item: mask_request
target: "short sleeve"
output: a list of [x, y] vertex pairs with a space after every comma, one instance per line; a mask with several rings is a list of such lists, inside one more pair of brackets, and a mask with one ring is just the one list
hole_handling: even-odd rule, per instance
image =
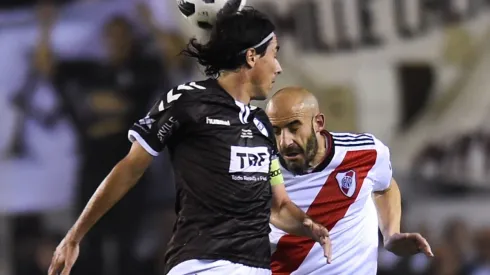
[[190, 120], [186, 110], [188, 105], [184, 101], [185, 94], [177, 94], [172, 90], [161, 96], [145, 117], [142, 118], [133, 124], [128, 133], [128, 137], [131, 142], [137, 141], [148, 153], [154, 156], [158, 156], [160, 152], [164, 149], [170, 139], [178, 134], [179, 130]]
[[377, 152], [377, 159], [374, 168], [373, 183], [374, 181], [373, 191], [381, 191], [386, 190], [390, 186], [392, 178], [392, 169], [390, 156], [390, 152], [389, 148], [376, 138], [374, 138]]

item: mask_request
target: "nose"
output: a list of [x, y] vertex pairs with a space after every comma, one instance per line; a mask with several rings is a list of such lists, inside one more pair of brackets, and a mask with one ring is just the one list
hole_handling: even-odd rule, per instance
[[281, 131], [281, 133], [279, 143], [280, 148], [286, 148], [292, 144], [293, 144], [293, 135], [286, 129], [285, 129]]
[[275, 58], [276, 71], [276, 75], [278, 75], [282, 73], [282, 68], [278, 60], [276, 59]]

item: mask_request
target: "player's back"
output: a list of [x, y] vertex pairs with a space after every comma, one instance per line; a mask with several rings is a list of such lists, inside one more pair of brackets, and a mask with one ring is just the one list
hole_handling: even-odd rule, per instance
[[[263, 126], [269, 123], [263, 110], [237, 102], [217, 84], [216, 80], [211, 79], [206, 81], [182, 85], [174, 89], [173, 96], [180, 92], [178, 107], [185, 110], [187, 118], [178, 122], [183, 123], [167, 142], [174, 169], [177, 192], [177, 219], [167, 253], [167, 270], [184, 261], [192, 259], [223, 259], [255, 267], [269, 268], [270, 260], [270, 252], [268, 234], [270, 230], [269, 222], [272, 192], [269, 180], [269, 165], [274, 152], [274, 138]], [[160, 125], [162, 132], [168, 131], [171, 127]]]
[[304, 238], [289, 235], [271, 225], [272, 230], [270, 237], [273, 251], [272, 260], [272, 270], [274, 274], [357, 274], [361, 275], [376, 274], [378, 238], [378, 225], [377, 214], [372, 195], [373, 191], [382, 190], [388, 186], [391, 179], [391, 171], [388, 148], [373, 136], [369, 134], [329, 133], [324, 132], [327, 140], [328, 152], [321, 164], [308, 174], [295, 176], [284, 168], [282, 170], [287, 191], [291, 199], [312, 218], [326, 226], [330, 233], [333, 251], [333, 264], [326, 265], [323, 252], [319, 244]]

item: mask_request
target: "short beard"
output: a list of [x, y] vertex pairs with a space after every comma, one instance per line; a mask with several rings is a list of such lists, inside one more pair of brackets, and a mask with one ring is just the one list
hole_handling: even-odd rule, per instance
[[306, 146], [304, 153], [305, 153], [305, 158], [303, 162], [302, 163], [298, 163], [290, 162], [285, 161], [288, 170], [295, 175], [302, 175], [307, 173], [310, 169], [310, 164], [314, 159], [318, 151], [318, 144], [314, 129], [312, 128], [312, 133], [310, 137], [308, 138]]

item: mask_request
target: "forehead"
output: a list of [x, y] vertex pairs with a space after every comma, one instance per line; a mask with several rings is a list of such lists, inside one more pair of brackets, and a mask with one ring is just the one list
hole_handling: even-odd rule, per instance
[[304, 103], [300, 102], [288, 102], [288, 100], [278, 100], [270, 102], [270, 103], [267, 109], [267, 114], [273, 126], [278, 127], [285, 127], [289, 124], [296, 121], [303, 122], [310, 114]]
[[278, 36], [274, 35], [271, 41], [270, 41], [267, 49], [269, 50], [273, 50], [277, 48], [278, 46], [278, 42], [277, 37]]

